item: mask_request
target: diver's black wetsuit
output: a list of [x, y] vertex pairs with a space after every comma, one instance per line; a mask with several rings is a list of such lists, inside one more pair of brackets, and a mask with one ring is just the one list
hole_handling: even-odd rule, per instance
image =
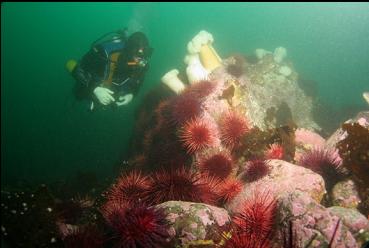
[[93, 90], [98, 86], [109, 76], [107, 72], [111, 63], [108, 54], [109, 52], [119, 53], [117, 62], [116, 63], [116, 68], [113, 74], [112, 81], [109, 88], [114, 92], [114, 98], [126, 94], [130, 94], [136, 95], [144, 79], [145, 74], [149, 67], [148, 63], [145, 67], [131, 66], [128, 65], [128, 58], [126, 49], [124, 47], [124, 43], [120, 44], [113, 44], [116, 49], [110, 47], [110, 51], [107, 51], [103, 45], [98, 45], [92, 48], [89, 52], [85, 54], [72, 73], [73, 77], [77, 80], [75, 87], [75, 94], [78, 99], [85, 99], [94, 100]]

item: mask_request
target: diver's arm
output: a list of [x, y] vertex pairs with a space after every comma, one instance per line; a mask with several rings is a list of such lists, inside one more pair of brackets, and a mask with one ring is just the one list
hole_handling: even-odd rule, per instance
[[101, 82], [96, 79], [92, 78], [89, 73], [84, 71], [79, 67], [80, 68], [76, 68], [77, 87], [77, 92], [75, 93], [78, 93], [77, 97], [81, 99], [86, 98], [93, 100], [96, 99], [103, 105], [108, 105], [116, 100], [114, 99], [113, 94], [115, 93], [107, 88], [101, 86]]
[[77, 83], [86, 88], [90, 88], [91, 90], [92, 91], [96, 83], [93, 82], [97, 80], [95, 79], [94, 79], [92, 74], [88, 71], [83, 68], [79, 63], [74, 70], [73, 73], [73, 77], [76, 79]]
[[77, 82], [77, 86], [83, 93], [87, 97], [92, 97], [95, 89], [101, 85], [101, 82], [106, 65], [106, 61], [103, 59], [100, 51], [96, 49], [92, 49], [87, 53], [86, 53], [78, 64], [73, 72], [73, 75]]
[[129, 82], [131, 86], [130, 87], [126, 89], [125, 94], [120, 96], [119, 97], [116, 102], [117, 106], [121, 106], [129, 104], [138, 93], [139, 89], [141, 86], [143, 78], [137, 79], [139, 78], [134, 78], [136, 79], [130, 79], [131, 81]]

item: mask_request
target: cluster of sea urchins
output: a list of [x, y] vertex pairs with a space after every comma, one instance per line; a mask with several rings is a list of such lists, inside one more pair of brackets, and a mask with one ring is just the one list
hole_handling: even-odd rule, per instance
[[201, 175], [197, 172], [188, 168], [182, 166], [177, 168], [173, 167], [169, 169], [161, 169], [148, 175], [144, 175], [137, 171], [132, 171], [127, 173], [123, 173], [107, 192], [106, 195], [107, 200], [101, 209], [103, 217], [112, 230], [113, 234], [113, 240], [117, 243], [119, 247], [166, 247], [169, 238], [168, 227], [165, 210], [155, 205], [172, 200], [182, 201], [199, 202], [216, 205], [219, 200], [219, 195], [216, 190], [219, 182], [215, 177]]
[[150, 206], [142, 202], [138, 201], [133, 203], [109, 201], [102, 207], [102, 213], [106, 222], [114, 232], [113, 239], [118, 247], [127, 247], [131, 248], [138, 247], [142, 248], [147, 247], [165, 247], [169, 234], [167, 230], [168, 223], [165, 218], [166, 216], [164, 209]]
[[101, 211], [106, 222], [113, 232], [113, 239], [118, 247], [165, 247], [168, 237], [166, 216], [163, 209], [151, 206], [145, 202], [146, 194], [151, 188], [153, 183], [151, 178], [137, 171], [132, 171], [127, 173], [123, 173], [112, 186], [106, 194], [107, 202], [102, 206]]
[[156, 123], [151, 130], [146, 131], [144, 143], [144, 152], [140, 161], [144, 161], [145, 166], [155, 166], [154, 170], [146, 175], [136, 171], [132, 171], [121, 175], [107, 193], [107, 201], [102, 208], [103, 215], [107, 223], [113, 230], [118, 244], [122, 247], [141, 247], [144, 243], [152, 245], [148, 247], [165, 247], [165, 243], [168, 238], [166, 217], [163, 210], [155, 205], [172, 200], [199, 202], [215, 205], [222, 205], [230, 202], [242, 189], [243, 183], [235, 178], [237, 158], [234, 158], [233, 149], [239, 146], [243, 136], [249, 129], [248, 123], [243, 115], [229, 108], [223, 109], [223, 114], [216, 117], [208, 110], [209, 106], [217, 103], [222, 91], [217, 82], [209, 80], [203, 80], [190, 86], [179, 95], [161, 102], [155, 110]]
[[[146, 157], [147, 168], [159, 164], [163, 166], [171, 166], [175, 165], [175, 158], [182, 162], [181, 164], [191, 161], [194, 156], [210, 149], [222, 151], [227, 150], [231, 151], [241, 143], [243, 135], [249, 130], [249, 126], [248, 122], [242, 114], [234, 110], [228, 105], [224, 108], [224, 103], [219, 100], [223, 90], [221, 83], [215, 80], [209, 80], [205, 79], [188, 86], [183, 92], [176, 96], [161, 102], [155, 110], [156, 122], [151, 130], [146, 131], [144, 143], [144, 153]], [[219, 113], [213, 113], [210, 108], [222, 111]]]
[[158, 169], [157, 165], [168, 167], [185, 164], [190, 159], [194, 152], [210, 147], [215, 146], [219, 143], [216, 134], [216, 127], [210, 118], [204, 118], [204, 107], [207, 100], [215, 95], [219, 91], [216, 83], [209, 80], [203, 80], [187, 87], [180, 95], [161, 101], [154, 112], [155, 118], [155, 123], [152, 129], [148, 130], [143, 130], [146, 132], [143, 144], [145, 159], [145, 167], [149, 168]]

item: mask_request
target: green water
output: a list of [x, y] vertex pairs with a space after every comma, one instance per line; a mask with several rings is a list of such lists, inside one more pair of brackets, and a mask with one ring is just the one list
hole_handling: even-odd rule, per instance
[[[34, 182], [50, 181], [66, 177], [78, 170], [94, 170], [102, 175], [111, 173], [113, 165], [125, 154], [134, 122], [134, 113], [145, 93], [160, 82], [161, 76], [172, 68], [182, 68], [187, 42], [202, 29], [211, 32], [215, 39], [214, 46], [223, 58], [233, 53], [252, 54], [257, 47], [272, 50], [279, 46], [286, 47], [298, 73], [304, 78], [315, 81], [315, 85], [304, 85], [307, 90], [314, 91], [317, 98], [336, 118], [332, 122], [333, 127], [339, 125], [338, 121], [346, 119], [369, 107], [361, 97], [362, 91], [369, 91], [369, 3], [281, 3], [73, 3], [2, 3], [1, 14], [1, 170], [2, 184], [9, 184], [24, 179]], [[64, 68], [65, 62], [71, 58], [79, 59], [88, 49], [91, 42], [104, 33], [124, 27], [130, 23], [139, 23], [150, 39], [151, 45], [155, 49], [150, 70], [147, 74], [145, 84], [137, 99], [128, 107], [113, 111], [88, 112], [86, 105], [74, 101], [72, 91], [74, 81]]]

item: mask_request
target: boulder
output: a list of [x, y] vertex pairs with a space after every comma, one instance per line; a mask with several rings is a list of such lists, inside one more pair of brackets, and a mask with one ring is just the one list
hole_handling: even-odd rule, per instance
[[358, 190], [356, 185], [354, 181], [350, 179], [347, 179], [347, 180], [339, 182], [333, 187], [331, 194], [331, 199], [332, 203], [334, 206], [338, 206], [346, 208], [357, 208], [360, 202], [361, 202]]
[[177, 201], [168, 201], [156, 206], [164, 208], [168, 215], [167, 218], [170, 224], [169, 231], [174, 247], [199, 244], [207, 244], [215, 242], [219, 239], [219, 230], [225, 230], [230, 222], [230, 218], [227, 211], [224, 209], [209, 205], [200, 203]]
[[343, 224], [347, 227], [354, 236], [360, 245], [365, 242], [369, 240], [369, 220], [363, 215], [355, 209], [351, 209], [340, 207], [334, 206], [327, 209], [332, 213], [342, 219]]
[[276, 236], [276, 240], [283, 240], [283, 238], [289, 231], [289, 227], [292, 223], [292, 231], [293, 235], [292, 239], [298, 242], [297, 247], [306, 247], [310, 243], [309, 247], [327, 247], [331, 243], [330, 247], [341, 248], [353, 248], [358, 246], [353, 235], [340, 218], [332, 213], [332, 212], [316, 202], [307, 194], [301, 191], [297, 191], [291, 194], [284, 194], [279, 200], [279, 213], [277, 222], [277, 226], [284, 227], [277, 230]]
[[[287, 192], [291, 193], [297, 190], [307, 193], [311, 197], [318, 203], [322, 200], [323, 196], [326, 193], [324, 179], [318, 174], [309, 169], [280, 160], [270, 160], [268, 163], [271, 169], [270, 173], [266, 176], [254, 182], [246, 182], [242, 191], [227, 207], [232, 211], [237, 209], [242, 200], [248, 197], [249, 195], [254, 189], [259, 188], [265, 189], [271, 191], [276, 198], [278, 198], [283, 194]], [[240, 179], [244, 178], [244, 174], [242, 172], [239, 176]]]

